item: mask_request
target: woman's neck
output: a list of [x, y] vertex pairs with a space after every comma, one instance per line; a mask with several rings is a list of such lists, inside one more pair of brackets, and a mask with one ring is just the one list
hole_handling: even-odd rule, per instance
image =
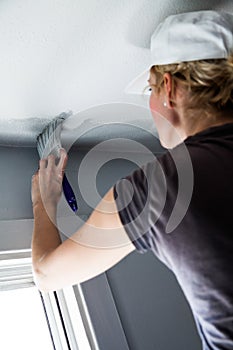
[[218, 126], [229, 123], [233, 123], [233, 111], [228, 111], [226, 112], [218, 113], [210, 115], [203, 114], [203, 118], [202, 115], [200, 118], [200, 112], [196, 113], [192, 113], [192, 115], [185, 118], [182, 118], [183, 124], [181, 121], [181, 127], [186, 137], [191, 136], [197, 133], [205, 130], [211, 127]]

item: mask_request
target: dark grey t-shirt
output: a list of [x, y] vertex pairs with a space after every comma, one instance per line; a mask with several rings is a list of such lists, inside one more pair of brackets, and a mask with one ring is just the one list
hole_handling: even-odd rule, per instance
[[203, 345], [203, 350], [233, 350], [233, 200], [233, 122], [220, 126], [212, 127], [187, 138], [184, 142], [153, 161], [148, 163], [125, 178], [118, 181], [114, 187], [114, 195], [121, 220], [128, 235], [138, 251], [142, 253], [150, 250], [174, 272], [178, 281], [182, 288], [191, 307]]

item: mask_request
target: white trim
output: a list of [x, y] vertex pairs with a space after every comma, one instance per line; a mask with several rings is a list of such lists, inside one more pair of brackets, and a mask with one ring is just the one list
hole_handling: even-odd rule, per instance
[[56, 302], [55, 298], [54, 293], [50, 292], [51, 293], [42, 293], [42, 298], [43, 296], [44, 303], [46, 310], [46, 312], [49, 322], [51, 328], [52, 336], [56, 350], [69, 350], [64, 333], [63, 327], [61, 321]]
[[0, 252], [0, 291], [34, 286], [32, 271], [31, 253], [30, 250], [25, 250], [21, 251], [16, 250], [10, 251]]
[[[90, 316], [85, 298], [83, 292], [82, 288], [80, 284], [78, 284], [74, 286], [74, 292], [77, 304], [79, 306], [80, 314], [84, 319], [85, 317], [85, 321], [83, 320], [84, 327], [86, 322], [86, 328], [87, 335], [92, 344], [92, 348], [96, 350], [100, 350], [98, 344], [95, 332], [93, 326]], [[81, 311], [80, 309], [80, 305], [82, 309]]]
[[70, 346], [72, 350], [82, 349], [87, 350], [91, 350], [91, 348], [87, 336], [81, 316], [79, 308], [75, 296], [74, 291], [72, 287], [67, 287], [62, 290], [57, 291], [57, 294], [62, 312], [63, 318], [67, 331]]
[[[69, 287], [55, 292], [41, 293], [53, 340], [56, 350], [93, 350], [90, 346], [74, 291], [73, 287]], [[26, 249], [22, 250], [0, 251], [0, 291], [25, 287], [35, 286], [33, 279], [31, 253], [31, 249]], [[88, 328], [91, 328], [91, 321], [88, 319], [90, 323]], [[94, 349], [99, 350], [98, 345]], [[85, 304], [81, 307], [85, 309]], [[84, 299], [81, 300], [84, 304]], [[67, 343], [67, 337], [69, 343]]]

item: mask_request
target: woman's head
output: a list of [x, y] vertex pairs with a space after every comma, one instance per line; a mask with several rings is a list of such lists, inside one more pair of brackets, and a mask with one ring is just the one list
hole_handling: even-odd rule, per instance
[[226, 59], [221, 59], [205, 60], [185, 62], [175, 64], [161, 65], [155, 65], [150, 68], [150, 75], [152, 76], [155, 83], [152, 87], [159, 93], [161, 92], [164, 87], [164, 74], [169, 73], [172, 78], [172, 102], [175, 103], [175, 99], [173, 99], [177, 85], [184, 91], [183, 106], [187, 112], [204, 110], [203, 111], [206, 116], [221, 113], [227, 110], [233, 110], [233, 53]]
[[233, 54], [231, 54], [228, 59], [203, 60], [164, 65], [151, 66], [149, 84], [151, 88], [150, 104], [150, 108], [155, 121], [161, 142], [164, 147], [171, 148], [182, 141], [186, 137], [213, 125], [218, 125], [227, 121], [233, 122]]
[[[196, 11], [198, 12], [183, 13], [167, 17], [156, 29], [151, 38], [151, 65], [126, 88], [126, 92], [135, 93], [142, 93], [150, 73], [150, 84], [152, 88], [152, 94], [150, 98], [150, 105], [154, 117], [161, 127], [162, 124], [158, 117], [159, 113], [179, 130], [182, 139], [211, 125], [222, 123], [217, 119], [224, 114], [222, 121], [226, 120], [226, 114], [231, 114], [233, 106], [233, 13], [208, 11]], [[171, 132], [167, 133], [165, 125], [157, 131], [162, 130], [166, 142]]]

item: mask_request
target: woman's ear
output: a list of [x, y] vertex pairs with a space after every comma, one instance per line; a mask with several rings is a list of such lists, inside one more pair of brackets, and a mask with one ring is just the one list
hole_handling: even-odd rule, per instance
[[166, 98], [166, 104], [167, 108], [171, 108], [170, 109], [174, 107], [174, 105], [172, 101], [173, 96], [172, 96], [174, 91], [173, 90], [173, 81], [172, 77], [170, 73], [165, 73], [163, 77], [164, 83], [164, 90]]

